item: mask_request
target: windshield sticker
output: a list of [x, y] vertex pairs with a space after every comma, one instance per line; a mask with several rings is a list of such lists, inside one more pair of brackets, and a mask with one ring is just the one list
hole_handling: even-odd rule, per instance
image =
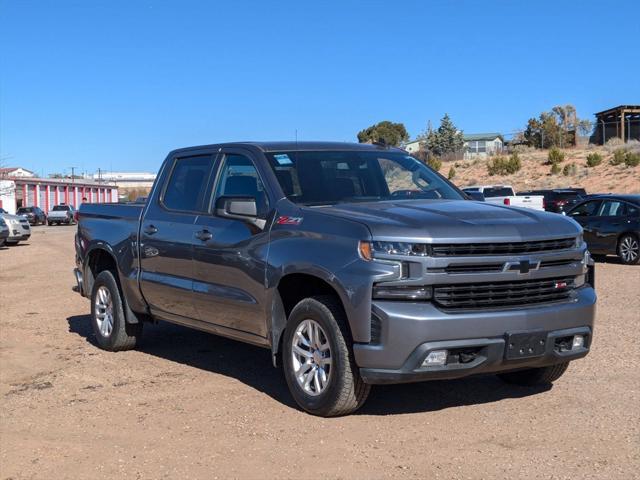
[[277, 161], [279, 165], [292, 165], [293, 163], [287, 154], [275, 154], [274, 157], [276, 161]]

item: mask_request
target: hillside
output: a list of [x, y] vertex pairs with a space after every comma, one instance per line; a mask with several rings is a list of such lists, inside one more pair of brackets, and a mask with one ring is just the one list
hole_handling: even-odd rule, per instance
[[[521, 170], [511, 175], [501, 175], [489, 176], [487, 169], [487, 164], [491, 159], [460, 160], [448, 162], [444, 162], [439, 172], [447, 177], [451, 165], [456, 169], [456, 175], [452, 180], [457, 186], [462, 187], [477, 184], [510, 184], [518, 191], [542, 188], [580, 187], [586, 188], [588, 193], [640, 193], [640, 166], [630, 167], [623, 165], [614, 166], [609, 163], [613, 155], [614, 148], [589, 146], [581, 148], [565, 149], [565, 160], [560, 164], [561, 168], [570, 163], [575, 163], [577, 170], [575, 175], [566, 176], [561, 173], [557, 175], [551, 175], [550, 167], [547, 163], [548, 150], [534, 150], [523, 152], [519, 154], [522, 164]], [[604, 160], [600, 165], [590, 168], [586, 166], [586, 156], [593, 152], [597, 152], [602, 155]]]

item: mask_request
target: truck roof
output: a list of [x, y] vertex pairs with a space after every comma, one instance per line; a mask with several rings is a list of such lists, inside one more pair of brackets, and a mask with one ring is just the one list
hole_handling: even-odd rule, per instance
[[185, 152], [192, 150], [211, 149], [227, 147], [252, 147], [257, 148], [265, 152], [280, 151], [315, 151], [319, 150], [332, 151], [338, 150], [341, 151], [347, 150], [354, 151], [387, 151], [391, 150], [401, 152], [405, 151], [396, 147], [387, 146], [380, 144], [357, 143], [347, 142], [309, 141], [300, 142], [292, 141], [267, 141], [263, 142], [257, 141], [245, 141], [243, 142], [232, 142], [197, 146], [187, 147], [174, 150], [172, 153]]

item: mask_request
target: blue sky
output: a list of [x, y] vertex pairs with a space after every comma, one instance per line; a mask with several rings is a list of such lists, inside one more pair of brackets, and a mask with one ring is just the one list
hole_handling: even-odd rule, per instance
[[297, 129], [300, 140], [355, 141], [357, 131], [383, 119], [404, 122], [413, 138], [423, 130], [430, 119], [435, 125], [446, 111], [465, 132], [512, 131], [523, 126], [528, 118], [557, 104], [573, 103], [581, 116], [591, 118], [592, 113], [621, 103], [640, 103], [640, 2], [636, 1], [382, 1], [290, 2], [264, 1], [52, 1], [0, 0], [0, 157], [5, 165], [19, 165], [45, 173], [64, 171], [72, 165], [84, 170], [156, 170], [168, 151], [176, 147], [225, 141], [293, 139]]

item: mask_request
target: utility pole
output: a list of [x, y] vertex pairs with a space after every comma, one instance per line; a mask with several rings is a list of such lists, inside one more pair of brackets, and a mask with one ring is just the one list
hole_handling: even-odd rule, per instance
[[75, 182], [75, 169], [79, 167], [72, 166], [67, 168], [70, 168], [72, 173], [71, 172], [72, 184], [76, 183]]
[[101, 168], [98, 168], [98, 182], [100, 185], [101, 181]]

